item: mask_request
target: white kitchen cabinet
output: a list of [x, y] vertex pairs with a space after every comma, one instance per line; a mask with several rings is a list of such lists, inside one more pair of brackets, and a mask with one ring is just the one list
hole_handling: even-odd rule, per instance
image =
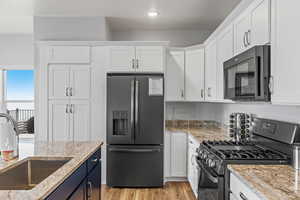
[[72, 138], [73, 141], [87, 141], [89, 140], [90, 130], [90, 105], [89, 101], [83, 100], [71, 100], [70, 103], [71, 108], [70, 119], [70, 134]]
[[234, 25], [234, 29], [235, 41], [234, 39], [235, 47], [235, 54], [238, 54], [256, 45], [262, 45], [266, 44], [270, 42], [270, 0], [256, 0], [250, 5], [248, 9], [247, 9], [235, 20]]
[[180, 180], [187, 177], [187, 134], [182, 132], [169, 132], [167, 131], [165, 147], [165, 176], [168, 178], [179, 178]]
[[69, 71], [69, 67], [64, 65], [49, 65], [49, 79], [48, 77], [49, 83], [49, 98], [52, 99], [68, 99], [68, 93], [70, 80]]
[[146, 72], [163, 72], [164, 70], [164, 48], [159, 46], [137, 46], [136, 49], [136, 61], [137, 71]]
[[169, 51], [167, 57], [166, 78], [165, 77], [166, 87], [166, 101], [183, 101], [184, 99], [184, 91], [185, 87], [184, 83], [185, 79], [185, 52], [182, 50], [174, 51]]
[[216, 40], [212, 40], [205, 48], [205, 100], [210, 101], [212, 101], [216, 100], [216, 96], [217, 90], [216, 92], [217, 83], [216, 79], [217, 73], [216, 75], [217, 61], [217, 44]]
[[196, 151], [200, 144], [199, 143], [199, 142], [194, 139], [193, 136], [189, 135], [188, 138], [188, 149], [187, 170], [188, 170], [187, 173], [188, 180], [191, 186], [193, 192], [196, 197], [198, 196], [197, 192], [198, 187], [199, 175], [198, 165], [196, 159], [197, 153]]
[[243, 182], [235, 175], [232, 173], [230, 173], [230, 190], [232, 194], [230, 197], [230, 200], [243, 200], [247, 199], [252, 200], [261, 200], [261, 198], [257, 196], [255, 192], [254, 192]]
[[119, 72], [134, 72], [135, 70], [135, 47], [133, 46], [114, 46], [108, 48], [109, 53], [108, 56], [109, 61], [108, 65], [108, 70], [114, 72], [114, 71]]
[[234, 25], [235, 35], [235, 54], [238, 54], [249, 48], [251, 44], [249, 40], [249, 34], [251, 34], [251, 16], [247, 13], [245, 13], [237, 19]]
[[272, 26], [271, 67], [271, 71], [273, 79], [271, 83], [272, 87], [271, 91], [272, 93], [271, 99], [272, 103], [277, 104], [300, 104], [300, 92], [299, 88], [300, 82], [299, 75], [300, 71], [299, 64], [299, 53], [298, 44], [300, 44], [300, 27], [295, 24], [295, 20], [300, 18], [299, 8], [300, 6], [300, 1], [293, 0], [288, 2], [279, 0], [272, 0]]
[[51, 141], [66, 141], [70, 140], [70, 126], [69, 107], [69, 101], [67, 100], [52, 100], [50, 101], [49, 102], [49, 108], [48, 115], [49, 113], [48, 124], [49, 132], [48, 140]]
[[203, 101], [204, 99], [205, 88], [204, 85], [205, 62], [205, 58], [204, 49], [198, 49], [194, 50], [186, 50], [185, 56], [185, 100], [188, 101]]
[[171, 138], [171, 176], [176, 177], [186, 177], [187, 175], [187, 135], [186, 133], [174, 132]]
[[91, 85], [91, 70], [89, 66], [79, 65], [71, 65], [70, 68], [70, 91], [69, 91], [71, 100], [72, 99], [89, 99], [90, 95]]
[[251, 31], [248, 39], [251, 45], [262, 45], [266, 44], [270, 42], [270, 31], [271, 26], [270, 19], [271, 14], [270, 13], [270, 0], [261, 0], [263, 1], [259, 1], [258, 5], [251, 13]]
[[49, 120], [48, 124], [49, 128], [49, 141], [88, 141], [90, 132], [90, 106], [88, 101], [82, 100], [74, 100], [70, 101], [66, 100], [49, 100]]
[[87, 65], [49, 65], [49, 99], [66, 99], [70, 98], [75, 99], [88, 99], [90, 94], [90, 84], [91, 86], [90, 79], [91, 76], [90, 71], [90, 67]]
[[229, 59], [233, 57], [234, 53], [234, 40], [233, 42], [234, 37], [233, 32], [233, 25], [229, 25], [228, 28], [224, 29], [217, 38], [217, 61], [216, 76], [217, 76], [216, 80], [217, 84], [216, 90], [216, 99], [219, 100], [224, 100], [224, 68], [223, 63]]
[[49, 55], [48, 62], [51, 63], [90, 63], [90, 47], [86, 46], [53, 46], [49, 47]]
[[165, 54], [164, 52], [164, 48], [160, 46], [115, 46], [107, 48], [109, 52], [108, 55], [109, 59], [107, 71], [112, 72], [164, 72], [164, 58]]

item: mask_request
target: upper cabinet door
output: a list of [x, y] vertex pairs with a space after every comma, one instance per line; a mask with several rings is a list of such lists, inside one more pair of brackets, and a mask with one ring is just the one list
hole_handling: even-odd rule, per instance
[[166, 101], [179, 101], [184, 100], [184, 85], [185, 65], [185, 55], [184, 51], [170, 51], [168, 54], [167, 60], [166, 75]]
[[206, 46], [205, 51], [205, 90], [206, 88], [205, 95], [205, 100], [211, 101], [212, 100], [216, 100], [216, 87], [217, 83], [216, 80], [216, 76], [217, 56], [217, 44], [216, 40], [215, 40]]
[[49, 99], [68, 99], [70, 94], [69, 93], [70, 89], [69, 80], [70, 79], [69, 74], [69, 67], [62, 65], [49, 65], [49, 73], [48, 77], [49, 89]]
[[249, 37], [251, 33], [251, 18], [249, 14], [248, 13], [244, 13], [237, 19], [234, 25], [235, 33], [235, 54], [238, 54], [249, 48], [251, 44], [251, 38]]
[[70, 103], [70, 134], [72, 138], [70, 139], [73, 141], [87, 141], [89, 140], [90, 132], [90, 105], [89, 101], [81, 100], [71, 100]]
[[91, 74], [90, 67], [88, 66], [79, 66], [74, 65], [70, 66], [70, 88], [69, 95], [71, 99], [88, 99], [90, 98], [91, 82]]
[[272, 44], [271, 57], [273, 81], [273, 88], [271, 89], [272, 95], [271, 99], [272, 103], [283, 104], [300, 104], [300, 91], [299, 87], [300, 83], [299, 75], [300, 71], [299, 62], [299, 51], [298, 44], [300, 44], [300, 30], [299, 26], [295, 25], [295, 20], [300, 18], [299, 9], [300, 5], [300, 1], [295, 0], [287, 2], [280, 0], [273, 0], [272, 3]]
[[69, 113], [70, 109], [69, 102], [68, 100], [52, 100], [50, 101], [49, 102], [49, 110], [48, 114], [49, 114], [48, 118], [49, 122], [48, 121], [49, 133], [49, 141], [68, 141], [71, 139], [70, 136], [69, 126], [70, 122]]
[[109, 48], [109, 55], [108, 71], [121, 72], [133, 72], [136, 70], [135, 57], [135, 47], [131, 46], [114, 46]]
[[252, 23], [250, 36], [248, 36], [250, 41], [252, 45], [262, 45], [266, 44], [270, 42], [270, 27], [271, 29], [270, 22], [270, 0], [264, 0], [260, 2], [260, 4], [252, 11], [251, 16], [251, 23]]
[[90, 63], [90, 47], [84, 46], [53, 46], [49, 48], [49, 63]]
[[218, 36], [217, 41], [217, 67], [216, 72], [217, 80], [216, 78], [217, 84], [217, 90], [216, 94], [217, 96], [217, 100], [224, 100], [224, 70], [223, 63], [227, 60], [233, 57], [234, 51], [234, 44], [233, 37], [234, 39], [233, 30], [233, 25], [228, 25], [230, 26], [226, 29]]
[[138, 71], [145, 72], [163, 72], [164, 70], [164, 49], [163, 47], [155, 46], [137, 46], [136, 49], [136, 64]]
[[186, 53], [186, 57], [185, 78], [185, 99], [188, 101], [203, 101], [204, 99], [204, 77], [205, 69], [204, 71], [205, 58], [204, 49], [199, 49], [195, 50], [187, 50]]

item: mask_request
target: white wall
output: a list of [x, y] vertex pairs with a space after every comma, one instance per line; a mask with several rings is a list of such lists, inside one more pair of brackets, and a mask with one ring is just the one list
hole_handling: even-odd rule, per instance
[[0, 34], [0, 66], [13, 65], [20, 65], [33, 66], [34, 51], [33, 50], [33, 37], [31, 34], [25, 35], [18, 35], [10, 34], [8, 35], [4, 34]]
[[118, 31], [113, 31], [112, 33], [112, 37], [111, 39], [115, 41], [170, 41], [170, 46], [177, 47], [184, 47], [192, 45], [199, 44], [203, 43], [211, 33], [213, 31], [209, 30], [199, 30], [195, 29], [197, 30], [140, 30]]
[[109, 26], [107, 22], [105, 17], [45, 17], [36, 16], [34, 19], [34, 40], [54, 40], [77, 41], [83, 41], [104, 40], [110, 40], [110, 33]]

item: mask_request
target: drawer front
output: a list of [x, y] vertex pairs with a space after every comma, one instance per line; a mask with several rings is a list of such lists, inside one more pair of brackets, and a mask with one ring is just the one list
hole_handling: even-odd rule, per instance
[[260, 200], [260, 198], [244, 183], [238, 179], [235, 175], [231, 173], [230, 178], [230, 189], [232, 193], [236, 200]]
[[66, 199], [75, 191], [77, 187], [82, 181], [86, 176], [86, 163], [84, 163], [69, 177], [53, 192], [45, 199], [50, 200]]
[[51, 46], [49, 50], [49, 63], [90, 63], [90, 47], [86, 46]]
[[99, 149], [87, 160], [87, 164], [88, 172], [89, 172], [98, 164], [100, 164], [101, 158], [101, 149]]

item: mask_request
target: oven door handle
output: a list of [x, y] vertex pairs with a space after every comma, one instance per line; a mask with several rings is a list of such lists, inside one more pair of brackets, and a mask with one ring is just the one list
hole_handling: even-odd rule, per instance
[[208, 170], [201, 162], [197, 157], [197, 162], [198, 164], [201, 168], [201, 170], [205, 171], [205, 172], [207, 176], [213, 183], [217, 184], [218, 182], [218, 177], [214, 175], [213, 174], [213, 173]]

